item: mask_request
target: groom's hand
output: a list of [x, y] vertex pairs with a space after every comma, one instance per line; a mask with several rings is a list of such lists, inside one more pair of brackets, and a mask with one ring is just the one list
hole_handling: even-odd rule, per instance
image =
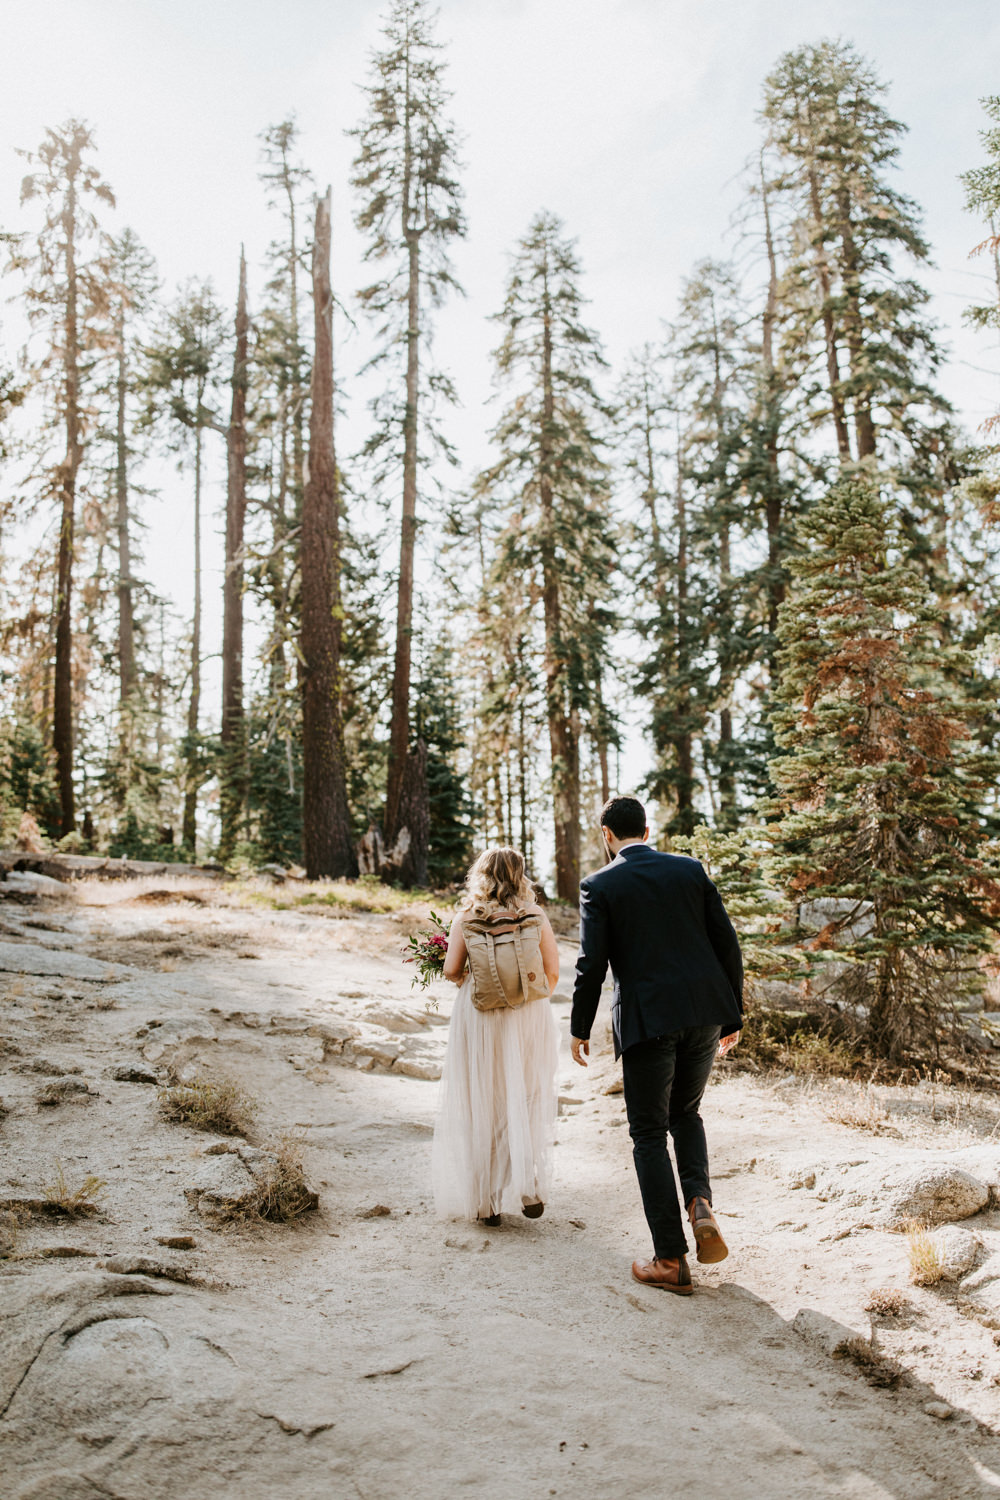
[[575, 1063], [585, 1067], [588, 1066], [586, 1059], [589, 1055], [589, 1040], [582, 1040], [572, 1036], [571, 1041], [572, 1056]]
[[736, 1045], [739, 1040], [741, 1033], [738, 1031], [728, 1035], [720, 1040], [718, 1050], [719, 1059], [725, 1057], [730, 1050]]

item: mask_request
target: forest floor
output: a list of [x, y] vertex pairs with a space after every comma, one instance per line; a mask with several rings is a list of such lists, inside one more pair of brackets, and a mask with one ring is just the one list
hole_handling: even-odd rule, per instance
[[[56, 883], [15, 875], [0, 885], [0, 1200], [7, 1252], [0, 1260], [0, 1470], [5, 1500], [450, 1500], [450, 1496], [737, 1500], [838, 1496], [861, 1500], [956, 1500], [1000, 1490], [1000, 1106], [991, 1095], [924, 1085], [892, 1089], [718, 1069], [706, 1097], [717, 1211], [732, 1251], [726, 1262], [694, 1269], [697, 1295], [682, 1300], [632, 1282], [630, 1260], [650, 1254], [606, 1029], [599, 1025], [592, 1068], [574, 1068], [567, 1045], [572, 940], [562, 940], [563, 977], [554, 1000], [563, 1038], [555, 1189], [540, 1221], [506, 1218], [499, 1229], [436, 1220], [429, 1190], [430, 1145], [450, 994], [429, 1012], [399, 952], [427, 907], [361, 912], [327, 892], [330, 905], [303, 904], [292, 889], [222, 885], [204, 880]], [[236, 1080], [259, 1104], [252, 1140], [296, 1137], [320, 1206], [293, 1223], [214, 1223], [207, 1215], [257, 1159], [239, 1140], [164, 1119], [156, 1084], [205, 1073]], [[906, 1235], [876, 1226], [885, 1184], [918, 1172], [989, 1182], [991, 1201], [961, 1225], [977, 1235], [973, 1266], [959, 1280], [911, 1286]], [[96, 1213], [55, 1215], [91, 1175]], [[864, 1310], [875, 1289], [890, 1290], [883, 1314]]]

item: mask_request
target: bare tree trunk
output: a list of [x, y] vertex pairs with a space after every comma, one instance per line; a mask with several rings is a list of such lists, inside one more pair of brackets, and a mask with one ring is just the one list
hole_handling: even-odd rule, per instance
[[248, 377], [248, 318], [245, 256], [241, 251], [235, 330], [236, 336], [230, 420], [227, 431], [227, 487], [222, 664], [221, 762], [220, 789], [220, 858], [224, 863], [231, 859], [235, 848], [246, 788], [246, 743], [243, 692], [243, 549], [246, 502], [246, 408]]
[[54, 679], [53, 688], [53, 738], [60, 802], [60, 833], [65, 836], [76, 827], [73, 775], [74, 741], [72, 675], [72, 582], [77, 478], [82, 456], [79, 401], [78, 281], [76, 263], [76, 175], [80, 167], [78, 147], [68, 167], [69, 180], [63, 217], [65, 240], [66, 302], [63, 357], [64, 374], [66, 453], [59, 470], [58, 485], [61, 503], [58, 550]]
[[814, 233], [817, 237], [814, 248], [814, 262], [821, 298], [829, 393], [840, 462], [849, 463], [852, 457], [840, 377], [839, 358], [831, 299], [831, 279], [826, 257], [818, 237], [822, 219], [822, 212], [817, 175], [814, 167], [810, 164], [809, 171], [810, 200], [813, 214]]
[[848, 190], [842, 187], [837, 195], [844, 269], [843, 282], [845, 295], [844, 324], [852, 377], [855, 390], [853, 405], [858, 457], [861, 461], [876, 454], [876, 441], [870, 398], [865, 387], [865, 355], [860, 304], [860, 279], [858, 269], [858, 253], [852, 230]]
[[690, 689], [687, 679], [690, 667], [688, 633], [688, 533], [680, 432], [678, 427], [677, 471], [675, 499], [675, 520], [677, 539], [676, 585], [676, 661], [678, 677], [683, 684], [684, 721], [675, 734], [674, 740], [677, 765], [676, 824], [681, 833], [690, 833], [695, 825], [694, 804], [695, 779], [692, 735], [690, 727], [689, 700]]
[[762, 325], [762, 412], [766, 473], [764, 503], [768, 556], [767, 601], [769, 638], [774, 643], [769, 658], [769, 670], [772, 685], [777, 677], [776, 652], [778, 612], [786, 591], [782, 562], [782, 540], [783, 506], [778, 457], [777, 379], [774, 355], [774, 335], [778, 305], [778, 268], [762, 158], [761, 163], [761, 186], [768, 271], [768, 286]]
[[333, 307], [330, 273], [331, 236], [330, 190], [317, 202], [312, 262], [315, 338], [311, 393], [308, 476], [303, 499], [301, 551], [303, 755], [303, 838], [306, 869], [309, 878], [356, 876], [358, 867], [352, 840], [347, 797], [341, 697], [341, 658], [343, 615], [340, 587], [339, 484], [334, 441]]
[[[185, 789], [182, 823], [182, 843], [190, 851], [192, 859], [196, 857], [197, 818], [200, 754], [198, 745], [201, 675], [201, 495], [202, 473], [202, 427], [196, 424], [195, 431], [194, 544], [194, 589], [190, 669], [190, 692], [187, 721]], [[199, 389], [197, 410], [201, 411], [203, 391]]]

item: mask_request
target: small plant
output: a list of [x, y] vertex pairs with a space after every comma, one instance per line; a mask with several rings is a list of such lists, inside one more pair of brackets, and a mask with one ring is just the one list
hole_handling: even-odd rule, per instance
[[855, 1337], [843, 1345], [842, 1356], [850, 1359], [864, 1376], [871, 1387], [890, 1388], [898, 1384], [904, 1375], [903, 1366], [896, 1360], [886, 1355], [878, 1349], [872, 1341], [861, 1337]]
[[886, 1317], [899, 1317], [909, 1306], [908, 1298], [902, 1290], [894, 1288], [878, 1288], [870, 1292], [867, 1302], [863, 1305], [865, 1310], [876, 1315]]
[[159, 1100], [162, 1113], [170, 1121], [189, 1124], [195, 1128], [227, 1135], [246, 1136], [258, 1111], [257, 1102], [234, 1080], [197, 1076], [187, 1083], [176, 1083], [159, 1090]]
[[106, 1181], [93, 1174], [86, 1175], [78, 1187], [72, 1188], [67, 1181], [62, 1164], [58, 1162], [55, 1180], [43, 1189], [45, 1212], [69, 1218], [83, 1217], [95, 1214], [99, 1211], [98, 1199], [102, 1194], [107, 1185]]
[[889, 1113], [875, 1096], [866, 1092], [861, 1092], [857, 1097], [840, 1101], [827, 1111], [826, 1119], [853, 1129], [866, 1130], [874, 1134], [894, 1133]]
[[911, 1221], [904, 1229], [907, 1239], [910, 1268], [910, 1280], [915, 1285], [925, 1287], [935, 1285], [943, 1279], [945, 1272], [944, 1260], [940, 1248], [929, 1235], [925, 1225], [919, 1221]]

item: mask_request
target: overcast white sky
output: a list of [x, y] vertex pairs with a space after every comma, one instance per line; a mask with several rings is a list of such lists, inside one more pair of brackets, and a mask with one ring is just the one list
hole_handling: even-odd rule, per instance
[[[618, 0], [442, 0], [440, 37], [448, 43], [455, 118], [463, 135], [469, 235], [455, 257], [467, 294], [439, 316], [437, 354], [457, 381], [464, 407], [450, 426], [468, 472], [482, 463], [493, 409], [485, 408], [496, 329], [485, 320], [500, 305], [506, 255], [537, 209], [555, 210], [579, 241], [594, 324], [613, 362], [658, 330], [672, 310], [681, 278], [701, 255], [726, 255], [728, 222], [741, 194], [737, 177], [760, 135], [755, 120], [764, 76], [784, 49], [831, 35], [848, 39], [873, 60], [890, 86], [889, 108], [908, 125], [898, 182], [923, 205], [938, 269], [926, 277], [956, 355], [943, 383], [971, 425], [997, 406], [999, 380], [971, 366], [1000, 369], [996, 353], [959, 324], [978, 282], [966, 256], [979, 228], [963, 211], [957, 173], [980, 160], [981, 96], [1000, 92], [1000, 6], [992, 0]], [[252, 300], [261, 287], [261, 255], [274, 230], [257, 179], [259, 130], [295, 110], [302, 130], [302, 150], [320, 185], [333, 184], [335, 281], [345, 299], [363, 280], [347, 182], [352, 146], [343, 133], [359, 119], [367, 55], [380, 38], [378, 0], [0, 0], [0, 227], [17, 230], [31, 222], [17, 205], [23, 166], [12, 148], [36, 146], [46, 126], [80, 114], [95, 127], [103, 172], [118, 194], [117, 225], [130, 224], [153, 252], [167, 287], [191, 275], [210, 276], [227, 302], [234, 293], [240, 242], [247, 246]], [[151, 512], [151, 571], [182, 580], [188, 573], [189, 546], [169, 486]], [[338, 369], [350, 402], [350, 377], [366, 353], [363, 334], [341, 344]], [[347, 449], [364, 434], [364, 411], [356, 401], [342, 445]], [[7, 339], [17, 339], [17, 317], [6, 312]]]

